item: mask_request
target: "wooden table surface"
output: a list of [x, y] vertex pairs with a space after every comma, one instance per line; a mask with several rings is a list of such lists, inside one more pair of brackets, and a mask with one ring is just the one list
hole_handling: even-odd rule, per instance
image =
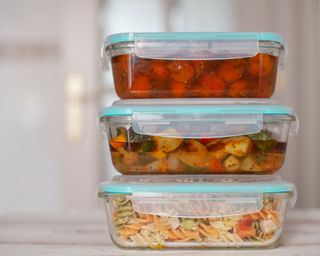
[[142, 256], [151, 255], [156, 256], [165, 255], [169, 256], [180, 255], [188, 256], [195, 255], [200, 256], [225, 255], [279, 255], [283, 256], [288, 255], [301, 255], [305, 256], [314, 255], [320, 255], [320, 209], [306, 210], [293, 210], [289, 212], [281, 245], [277, 248], [269, 250], [215, 251], [209, 250], [198, 251], [200, 250], [149, 251], [124, 250], [113, 245], [106, 231], [106, 222], [103, 208], [98, 211], [86, 212], [67, 212], [23, 214], [12, 214], [0, 217], [0, 256], [19, 256], [58, 255], [62, 256], [67, 255], [87, 256], [91, 255], [98, 256], [112, 256], [137, 255]]

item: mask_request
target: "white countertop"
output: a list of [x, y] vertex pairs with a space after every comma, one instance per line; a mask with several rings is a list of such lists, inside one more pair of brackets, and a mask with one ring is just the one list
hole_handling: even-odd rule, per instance
[[[83, 211], [75, 212], [35, 213], [24, 214], [20, 213], [7, 215], [0, 218], [0, 256], [13, 256], [64, 255], [76, 255], [112, 256], [137, 255], [141, 256], [153, 254], [153, 256], [164, 255], [171, 256], [180, 255], [189, 256], [194, 255], [213, 256], [213, 250], [180, 250], [150, 251], [124, 250], [117, 247], [112, 243], [106, 229], [106, 222], [103, 208], [99, 210], [87, 212]], [[220, 250], [214, 251], [214, 255], [254, 255], [258, 256], [275, 255], [283, 256], [290, 255], [299, 256], [320, 255], [320, 209], [308, 210], [293, 210], [289, 212], [282, 241], [279, 247], [269, 250], [250, 250], [230, 251]]]

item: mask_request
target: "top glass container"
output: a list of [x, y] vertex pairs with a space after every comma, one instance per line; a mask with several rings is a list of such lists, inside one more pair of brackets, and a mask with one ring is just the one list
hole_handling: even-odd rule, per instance
[[172, 33], [133, 33], [115, 34], [108, 36], [102, 48], [102, 58], [104, 67], [108, 68], [111, 63], [116, 93], [121, 99], [140, 98], [193, 98], [197, 97], [206, 98], [270, 98], [274, 92], [278, 67], [283, 65], [286, 53], [284, 41], [280, 35], [274, 33], [254, 32], [176, 32]]

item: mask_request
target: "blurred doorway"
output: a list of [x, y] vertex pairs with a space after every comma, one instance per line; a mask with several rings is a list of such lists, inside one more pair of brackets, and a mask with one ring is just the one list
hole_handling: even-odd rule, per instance
[[99, 83], [99, 45], [97, 13], [99, 8], [98, 1], [78, 1], [72, 0], [64, 1], [36, 0], [22, 1], [14, 0], [12, 1], [0, 1], [0, 114], [1, 119], [0, 134], [0, 203], [0, 213], [19, 210], [51, 210], [96, 207], [96, 186], [100, 177], [101, 158], [99, 147], [100, 139], [96, 124], [96, 115], [98, 108], [97, 92]]

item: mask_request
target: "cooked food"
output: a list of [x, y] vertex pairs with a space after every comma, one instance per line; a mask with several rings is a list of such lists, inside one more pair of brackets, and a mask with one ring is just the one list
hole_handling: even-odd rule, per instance
[[119, 128], [117, 135], [109, 140], [110, 147], [112, 152], [112, 160], [117, 170], [125, 174], [146, 174], [150, 173], [159, 174], [203, 174], [207, 173], [236, 174], [244, 173], [265, 174], [271, 174], [280, 169], [284, 162], [286, 147], [286, 143], [275, 140], [270, 131], [264, 130], [255, 134], [222, 138], [210, 138], [190, 139], [182, 138], [172, 127], [165, 131], [175, 135], [174, 138], [169, 137], [138, 135], [131, 129]]
[[186, 243], [192, 243], [193, 246], [200, 246], [215, 247], [213, 246], [228, 247], [253, 246], [259, 247], [272, 242], [277, 238], [282, 227], [281, 199], [270, 197], [264, 199], [262, 209], [253, 213], [224, 215], [223, 209], [229, 209], [230, 205], [220, 202], [210, 206], [209, 201], [197, 202], [189, 202], [194, 205], [193, 211], [197, 210], [199, 214], [210, 207], [219, 207], [221, 216], [217, 217], [200, 217], [186, 218], [174, 216], [158, 215], [148, 214], [140, 212], [134, 210], [132, 202], [125, 196], [111, 196], [109, 202], [112, 205], [111, 220], [115, 228], [116, 241], [120, 245], [128, 247], [146, 247], [160, 249], [167, 247], [186, 246]]
[[212, 60], [179, 60], [153, 59], [141, 58], [133, 54], [118, 55], [111, 58], [115, 87], [118, 96], [123, 99], [136, 98], [188, 98], [199, 97], [204, 98], [219, 97], [244, 98], [270, 98], [274, 91], [278, 65], [278, 57], [268, 54], [260, 53], [253, 57], [238, 59]]

